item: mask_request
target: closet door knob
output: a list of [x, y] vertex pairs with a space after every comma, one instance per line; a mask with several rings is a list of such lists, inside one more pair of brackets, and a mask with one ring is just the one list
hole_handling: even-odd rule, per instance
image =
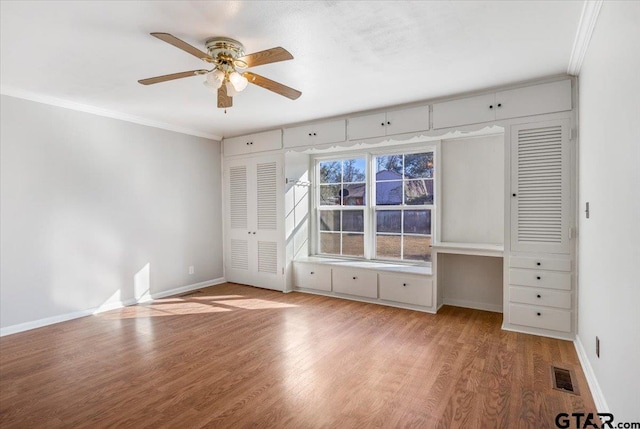
[[389, 121], [388, 120], [387, 125], [391, 125], [391, 122]]
[[312, 133], [307, 134], [310, 136], [312, 136]]
[[257, 233], [255, 231], [251, 234], [255, 235]]
[[538, 293], [537, 298], [541, 298], [541, 295], [539, 294]]
[[381, 124], [381, 126], [384, 126], [385, 125], [383, 121]]
[[313, 135], [314, 136], [318, 135], [314, 132]]
[[496, 106], [501, 107], [501, 103], [497, 103], [499, 104]]
[[493, 109], [493, 105], [490, 105], [489, 108], [492, 109]]
[[515, 193], [513, 193], [512, 196], [515, 197], [518, 195]]
[[248, 234], [251, 234], [250, 230], [249, 232], [248, 230]]

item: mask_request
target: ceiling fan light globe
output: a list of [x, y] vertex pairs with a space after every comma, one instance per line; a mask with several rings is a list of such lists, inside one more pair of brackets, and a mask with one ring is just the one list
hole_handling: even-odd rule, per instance
[[[217, 90], [221, 86], [223, 81], [224, 81], [224, 73], [218, 70], [215, 70], [215, 71], [207, 73], [205, 83], [206, 86], [213, 90]], [[220, 77], [220, 74], [222, 74], [222, 77]]]
[[229, 80], [233, 86], [234, 87], [235, 91], [239, 92], [245, 89], [248, 83], [247, 79], [236, 71], [233, 71], [229, 76]]
[[229, 80], [226, 84], [227, 96], [231, 97], [235, 96], [238, 92], [230, 81]]

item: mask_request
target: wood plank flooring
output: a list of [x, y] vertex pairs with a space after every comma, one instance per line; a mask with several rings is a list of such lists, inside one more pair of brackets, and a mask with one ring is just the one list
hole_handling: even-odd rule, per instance
[[[4, 428], [232, 428], [255, 427], [318, 428], [536, 428], [555, 427], [554, 418], [560, 412], [597, 412], [571, 342], [500, 330], [502, 314], [446, 306], [436, 315], [301, 293], [288, 294], [233, 284], [222, 284], [185, 296], [158, 300], [148, 305], [129, 307], [0, 338], [0, 426]], [[575, 370], [580, 396], [551, 389], [550, 364]]]

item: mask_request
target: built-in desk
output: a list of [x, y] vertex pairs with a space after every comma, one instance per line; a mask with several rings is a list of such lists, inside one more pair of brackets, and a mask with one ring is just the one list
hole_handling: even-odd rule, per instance
[[497, 312], [503, 312], [503, 263], [504, 249], [503, 245], [478, 243], [465, 243], [448, 242], [432, 244], [432, 266], [434, 278], [436, 283], [438, 307], [445, 305], [459, 306]]

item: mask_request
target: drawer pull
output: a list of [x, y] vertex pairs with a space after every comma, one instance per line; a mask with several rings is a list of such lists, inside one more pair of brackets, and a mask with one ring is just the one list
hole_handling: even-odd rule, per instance
[[312, 275], [315, 273], [312, 271], [309, 273]]
[[541, 298], [541, 295], [539, 294], [538, 293], [537, 298]]
[[356, 280], [358, 278], [355, 276], [354, 275], [353, 280]]
[[403, 286], [406, 287], [407, 285], [407, 283], [403, 283]]
[[536, 264], [537, 266], [541, 266], [541, 262], [537, 262]]
[[535, 313], [538, 315], [536, 316], [541, 316], [541, 313], [539, 312]]
[[535, 277], [538, 279], [536, 280], [541, 280], [541, 277], [539, 276]]

